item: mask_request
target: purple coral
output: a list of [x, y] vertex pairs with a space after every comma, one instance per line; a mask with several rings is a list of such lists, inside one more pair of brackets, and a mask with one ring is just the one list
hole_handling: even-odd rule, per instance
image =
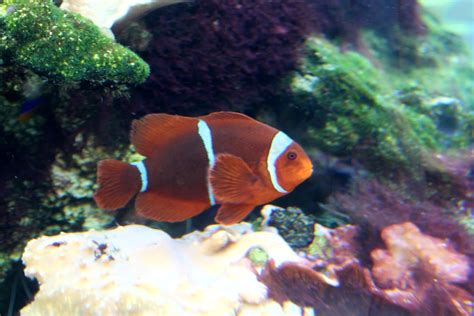
[[269, 0], [201, 0], [192, 5], [186, 4], [162, 9], [147, 18], [146, 24], [153, 34], [152, 42], [143, 57], [151, 65], [151, 76], [147, 83], [136, 92], [135, 100], [138, 105], [135, 110], [152, 111], [168, 111], [182, 113], [190, 113], [191, 106], [200, 107], [193, 112], [203, 113], [210, 110], [235, 108], [240, 109], [251, 100], [255, 101], [258, 95], [272, 86], [276, 80], [286, 74], [296, 66], [298, 58], [298, 51], [308, 33], [310, 17], [307, 4], [303, 1]]

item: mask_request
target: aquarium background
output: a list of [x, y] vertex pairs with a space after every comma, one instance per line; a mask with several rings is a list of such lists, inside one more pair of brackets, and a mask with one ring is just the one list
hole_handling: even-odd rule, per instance
[[451, 31], [461, 36], [465, 40], [471, 51], [474, 51], [474, 4], [468, 0], [445, 0], [439, 1], [423, 0], [419, 2], [429, 10], [438, 16], [446, 29]]
[[[472, 315], [474, 287], [474, 66], [472, 53], [474, 49], [473, 1], [398, 0], [340, 1], [198, 0], [157, 7], [141, 15], [116, 21], [98, 8], [99, 18], [87, 14], [92, 2], [76, 12], [67, 11], [67, 1], [31, 0], [0, 0], [0, 315], [14, 315], [33, 300], [39, 283], [25, 276], [22, 255], [28, 240], [42, 236], [113, 228], [118, 225], [139, 224], [162, 230], [174, 238], [209, 227], [217, 210], [212, 208], [189, 221], [177, 223], [157, 222], [135, 215], [133, 202], [113, 213], [99, 209], [93, 200], [98, 162], [106, 157], [134, 163], [143, 159], [129, 142], [130, 122], [152, 112], [196, 116], [218, 111], [238, 111], [284, 131], [303, 146], [314, 162], [313, 176], [289, 195], [271, 203], [281, 207], [266, 223], [258, 208], [245, 219], [257, 230], [265, 223], [278, 229], [278, 234], [297, 252], [312, 262], [313, 266], [278, 268], [265, 259], [261, 282], [268, 286], [270, 300], [314, 308], [318, 315]], [[322, 276], [332, 272], [342, 285], [333, 287]]]

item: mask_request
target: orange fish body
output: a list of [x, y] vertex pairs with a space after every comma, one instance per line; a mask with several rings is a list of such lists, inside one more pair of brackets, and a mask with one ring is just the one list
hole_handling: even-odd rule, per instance
[[147, 158], [142, 162], [131, 164], [109, 159], [100, 162], [97, 170], [99, 187], [93, 196], [100, 208], [115, 209], [122, 207], [138, 193], [135, 203], [136, 211], [143, 216], [160, 221], [176, 222], [191, 218], [215, 204], [221, 205], [215, 219], [222, 224], [231, 224], [243, 220], [255, 206], [269, 202], [292, 191], [295, 187], [309, 177], [312, 172], [312, 163], [302, 148], [282, 132], [242, 114], [231, 112], [219, 112], [196, 118], [162, 114], [151, 114], [132, 123], [131, 140], [139, 153]]

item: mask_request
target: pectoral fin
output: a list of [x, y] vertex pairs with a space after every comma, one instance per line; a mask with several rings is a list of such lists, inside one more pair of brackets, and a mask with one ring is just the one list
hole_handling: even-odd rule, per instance
[[246, 162], [239, 157], [228, 154], [219, 154], [216, 159], [216, 163], [209, 173], [209, 177], [214, 194], [219, 203], [246, 204], [247, 201], [251, 201], [256, 193], [257, 195], [258, 186], [260, 182], [258, 176], [256, 176]]

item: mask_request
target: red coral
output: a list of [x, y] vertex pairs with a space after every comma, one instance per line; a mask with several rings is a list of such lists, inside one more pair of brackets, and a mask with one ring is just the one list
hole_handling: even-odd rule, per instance
[[267, 90], [278, 79], [295, 67], [298, 59], [298, 51], [308, 33], [310, 12], [305, 1], [267, 0], [199, 0], [193, 5], [179, 5], [161, 9], [146, 19], [148, 28], [152, 31], [153, 35], [151, 46], [143, 57], [151, 65], [151, 76], [147, 83], [138, 90], [135, 99], [141, 105], [137, 110], [156, 111], [189, 112], [192, 106], [200, 107], [196, 112], [202, 112], [218, 109], [240, 108], [263, 91]]
[[[439, 202], [434, 203], [428, 199], [423, 200], [422, 195], [416, 200], [409, 198], [399, 190], [382, 184], [376, 180], [359, 179], [355, 182], [351, 192], [335, 194], [330, 200], [330, 206], [341, 212], [349, 215], [354, 223], [360, 226], [361, 231], [359, 239], [361, 248], [369, 251], [382, 245], [380, 234], [383, 228], [394, 224], [398, 224], [409, 221], [413, 223], [423, 231], [435, 237], [450, 240], [458, 250], [474, 259], [474, 238], [468, 234], [465, 228], [454, 220], [447, 212], [447, 206]], [[368, 253], [363, 252], [360, 257], [365, 264], [371, 262]], [[411, 193], [417, 196], [417, 191]]]
[[317, 310], [318, 315], [344, 315], [348, 316], [355, 315], [376, 315], [379, 311], [383, 311], [383, 315], [403, 315], [403, 310], [387, 301], [380, 303], [374, 301], [368, 290], [366, 271], [355, 256], [357, 246], [354, 239], [357, 230], [356, 226], [348, 225], [334, 229], [328, 229], [318, 225], [315, 229], [317, 238], [325, 238], [331, 256], [318, 258], [311, 262], [303, 262], [298, 263], [292, 262], [283, 263], [278, 267], [270, 260], [259, 278], [267, 286], [269, 297], [280, 303], [290, 300], [301, 306], [310, 306]]
[[408, 222], [402, 224], [389, 226], [383, 229], [381, 234], [387, 248], [386, 250], [376, 249], [371, 252], [373, 263], [372, 274], [375, 284], [370, 277], [370, 273], [366, 272], [366, 280], [372, 293], [406, 309], [418, 312], [429, 313], [436, 311], [441, 314], [448, 313], [455, 315], [470, 315], [473, 311], [474, 298], [470, 293], [454, 284], [466, 283], [471, 270], [468, 257], [455, 251], [448, 241], [423, 234], [413, 223]]
[[316, 308], [319, 315], [446, 315], [467, 316], [473, 312], [473, 300], [472, 291], [466, 289], [472, 263], [469, 257], [456, 251], [448, 241], [423, 234], [413, 223], [407, 222], [402, 224], [389, 226], [382, 230], [382, 238], [388, 249], [376, 249], [371, 252], [373, 263], [372, 271], [363, 267], [355, 256], [354, 234], [347, 232], [355, 232], [355, 226], [346, 226], [332, 230], [328, 228], [324, 235], [332, 251], [330, 258], [321, 258], [311, 263], [283, 263], [278, 267], [270, 260], [259, 279], [268, 286], [269, 297], [281, 303], [289, 299], [300, 306], [310, 306]]

